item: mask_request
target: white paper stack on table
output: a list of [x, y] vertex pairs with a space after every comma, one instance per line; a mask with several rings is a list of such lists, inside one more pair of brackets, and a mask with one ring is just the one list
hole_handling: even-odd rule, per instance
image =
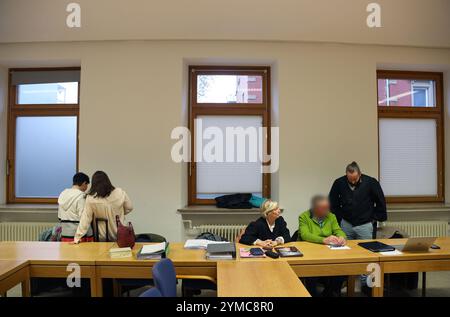
[[132, 257], [132, 251], [130, 247], [126, 247], [124, 248], [111, 248], [109, 251], [111, 259], [112, 258], [123, 258]]
[[227, 243], [229, 242], [223, 241], [214, 241], [203, 239], [187, 239], [184, 245], [185, 250], [186, 249], [207, 249], [208, 244], [222, 244]]
[[169, 243], [163, 242], [160, 243], [143, 245], [139, 252], [138, 251], [137, 257], [138, 259], [143, 260], [161, 259], [161, 258], [165, 257], [166, 250]]

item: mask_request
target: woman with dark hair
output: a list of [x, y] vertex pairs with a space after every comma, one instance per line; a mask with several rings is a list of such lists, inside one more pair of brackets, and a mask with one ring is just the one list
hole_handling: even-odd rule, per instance
[[[98, 235], [100, 241], [105, 241], [106, 237], [110, 241], [116, 241], [117, 235], [116, 215], [118, 215], [122, 224], [124, 221], [124, 216], [132, 211], [133, 207], [131, 201], [125, 191], [120, 188], [115, 188], [112, 184], [106, 173], [102, 171], [96, 171], [92, 177], [92, 183], [86, 199], [84, 210], [82, 214], [74, 240], [75, 243], [79, 243], [88, 230], [92, 221], [98, 218], [107, 219], [107, 224], [98, 226]], [[108, 226], [108, 237], [106, 235], [106, 225]]]

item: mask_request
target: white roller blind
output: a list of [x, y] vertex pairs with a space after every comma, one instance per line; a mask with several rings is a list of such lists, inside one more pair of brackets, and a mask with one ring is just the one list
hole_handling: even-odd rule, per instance
[[379, 120], [380, 169], [380, 183], [386, 195], [391, 196], [433, 196], [437, 195], [437, 156], [436, 121], [433, 119], [402, 119], [384, 118]]
[[[260, 145], [261, 141], [259, 134], [259, 128], [262, 127], [262, 116], [233, 116], [198, 116], [195, 125], [195, 137], [197, 168], [196, 167], [197, 185], [197, 198], [213, 198], [220, 195], [236, 193], [251, 193], [262, 194], [262, 179], [260, 155], [262, 149]], [[208, 143], [211, 144], [212, 138], [217, 139], [220, 131], [222, 135], [222, 146], [219, 145], [220, 141], [214, 143], [224, 151], [214, 158], [223, 157], [222, 161], [206, 161], [203, 154], [200, 163], [199, 158], [200, 154], [198, 150], [203, 149], [203, 153], [208, 152]], [[251, 133], [256, 131], [256, 139], [247, 135], [245, 138], [245, 143], [244, 152], [239, 150], [239, 141], [235, 136], [233, 148], [228, 137], [226, 129], [230, 128], [234, 129], [239, 127]], [[214, 131], [215, 133], [214, 137], [210, 136], [205, 138], [204, 133]], [[201, 148], [199, 148], [199, 137], [203, 135]], [[232, 162], [228, 159], [234, 158]], [[235, 154], [232, 156], [232, 150]], [[198, 135], [201, 130], [202, 134]]]

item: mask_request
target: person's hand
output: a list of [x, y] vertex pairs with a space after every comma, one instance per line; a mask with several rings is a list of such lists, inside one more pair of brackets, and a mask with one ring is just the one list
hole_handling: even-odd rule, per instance
[[324, 244], [331, 245], [335, 244], [339, 244], [339, 238], [335, 236], [334, 237], [333, 235], [328, 237], [323, 240]]
[[75, 240], [75, 239], [71, 242], [68, 243], [75, 245], [80, 243], [80, 240]]
[[284, 240], [282, 238], [278, 237], [275, 241], [277, 245], [281, 245], [284, 244]]
[[341, 237], [338, 237], [338, 243], [341, 247], [342, 246], [346, 245], [346, 241], [347, 242], [345, 238]]
[[271, 247], [271, 240], [267, 240], [263, 241], [257, 241], [256, 244], [257, 245], [261, 247], [266, 248]]
[[278, 245], [279, 243], [279, 241], [275, 240], [276, 241], [270, 240], [268, 240], [269, 247], [274, 247]]

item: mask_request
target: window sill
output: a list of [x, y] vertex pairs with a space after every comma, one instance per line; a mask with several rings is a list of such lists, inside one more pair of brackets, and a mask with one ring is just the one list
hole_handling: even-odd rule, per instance
[[387, 207], [389, 213], [421, 212], [449, 212], [450, 210], [450, 204], [442, 203], [429, 203], [401, 204], [397, 204], [391, 203], [393, 204], [388, 204]]
[[181, 208], [177, 210], [180, 214], [185, 215], [260, 215], [260, 208], [244, 209], [237, 209], [219, 208], [213, 205], [191, 205], [193, 206], [188, 206]]
[[46, 213], [52, 213], [50, 214], [56, 213], [58, 209], [58, 205], [54, 204], [0, 204], [0, 213], [27, 213], [31, 212]]

